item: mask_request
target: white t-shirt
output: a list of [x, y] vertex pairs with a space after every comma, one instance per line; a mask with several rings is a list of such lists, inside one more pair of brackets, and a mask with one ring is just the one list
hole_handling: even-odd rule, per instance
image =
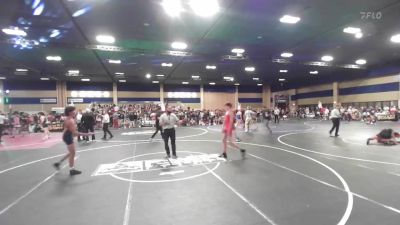
[[177, 116], [173, 113], [172, 112], [169, 116], [167, 113], [165, 113], [161, 115], [160, 120], [160, 125], [161, 125], [163, 129], [169, 129], [174, 128], [177, 123], [179, 120]]
[[279, 109], [275, 109], [274, 112], [275, 115], [279, 115], [280, 111]]
[[110, 123], [110, 118], [108, 114], [107, 113], [103, 115], [102, 122], [103, 124]]
[[0, 115], [0, 124], [4, 124], [4, 122], [6, 118], [4, 115]]
[[252, 117], [253, 111], [249, 110], [246, 110], [244, 116], [245, 114], [245, 119], [248, 120], [246, 119], [251, 119]]

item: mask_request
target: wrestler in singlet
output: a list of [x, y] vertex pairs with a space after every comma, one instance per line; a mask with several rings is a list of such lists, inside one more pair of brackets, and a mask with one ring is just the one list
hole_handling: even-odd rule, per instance
[[225, 134], [229, 136], [233, 136], [232, 135], [234, 128], [232, 125], [231, 118], [232, 120], [231, 115], [229, 111], [227, 111], [225, 115], [224, 122], [224, 129], [223, 129]]

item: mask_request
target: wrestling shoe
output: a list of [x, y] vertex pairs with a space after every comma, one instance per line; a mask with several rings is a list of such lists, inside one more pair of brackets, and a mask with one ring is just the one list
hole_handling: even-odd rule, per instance
[[245, 158], [246, 154], [246, 150], [244, 149], [240, 149], [241, 154], [243, 159]]
[[222, 153], [219, 157], [227, 159], [227, 154], [226, 153]]
[[60, 170], [60, 163], [54, 163], [53, 166], [54, 166], [56, 170]]
[[78, 175], [82, 173], [83, 172], [73, 169], [71, 169], [70, 172], [70, 176]]

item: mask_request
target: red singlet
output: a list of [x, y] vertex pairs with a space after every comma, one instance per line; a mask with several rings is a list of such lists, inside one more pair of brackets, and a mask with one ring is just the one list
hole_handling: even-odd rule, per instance
[[224, 127], [224, 133], [225, 133], [230, 136], [232, 135], [233, 129], [232, 123], [231, 120], [231, 116], [229, 112], [226, 112], [225, 116]]

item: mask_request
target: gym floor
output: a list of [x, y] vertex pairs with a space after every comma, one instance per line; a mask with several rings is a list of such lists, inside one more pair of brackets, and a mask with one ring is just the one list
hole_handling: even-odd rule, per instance
[[[359, 122], [341, 123], [340, 138], [329, 137], [328, 132], [332, 123], [328, 121], [283, 121], [278, 125], [270, 124], [274, 133], [270, 135], [263, 124], [255, 124], [250, 133], [239, 131], [238, 136], [243, 140], [239, 144], [248, 151], [244, 160], [238, 151], [230, 150], [226, 161], [214, 157], [222, 151], [220, 127], [177, 128], [177, 142], [178, 160], [171, 160], [172, 167], [164, 158], [165, 154], [159, 133], [153, 142], [147, 141], [154, 128], [133, 129], [113, 131], [115, 135], [111, 140], [76, 144], [78, 149], [76, 168], [83, 171], [82, 175], [70, 177], [66, 166], [58, 173], [51, 167], [67, 150], [61, 141], [44, 148], [39, 143], [28, 148], [0, 149], [0, 225], [38, 224], [43, 225], [69, 225], [73, 224], [120, 225], [136, 224], [193, 225], [235, 225], [275, 224], [280, 225], [330, 225], [341, 224], [378, 225], [389, 224], [398, 225], [400, 220], [400, 148], [396, 146], [366, 145], [366, 139], [378, 133], [381, 129], [390, 127], [399, 131], [399, 123], [382, 122], [377, 125], [366, 125]], [[61, 137], [54, 135], [49, 142]]]

